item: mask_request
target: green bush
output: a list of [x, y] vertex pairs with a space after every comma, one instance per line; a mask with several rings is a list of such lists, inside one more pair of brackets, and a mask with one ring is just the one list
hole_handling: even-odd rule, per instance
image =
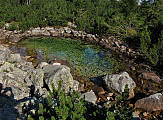
[[0, 23], [0, 28], [4, 27], [5, 23], [6, 22], [2, 21]]
[[[80, 119], [81, 120], [85, 120], [84, 116], [83, 116], [85, 112], [86, 108], [84, 105], [84, 104], [83, 100], [79, 98], [79, 94], [75, 92], [72, 92], [67, 95], [66, 94], [64, 90], [61, 90], [61, 83], [58, 88], [59, 89], [55, 89], [53, 86], [53, 91], [51, 92], [50, 90], [48, 97], [46, 98], [41, 98], [40, 101], [33, 104], [31, 103], [25, 106], [24, 105], [23, 111], [25, 112], [25, 116], [26, 116], [28, 120], [34, 119], [45, 120], [43, 119], [50, 120], [52, 119], [57, 120], [76, 120]], [[32, 108], [32, 106], [37, 106], [34, 108]], [[33, 112], [34, 111], [36, 112]]]
[[16, 30], [20, 29], [19, 28], [19, 24], [16, 22], [12, 22], [8, 24], [10, 25], [7, 27], [6, 28], [6, 29], [11, 31]]
[[73, 92], [66, 94], [65, 93], [63, 89], [61, 91], [61, 84], [59, 84], [58, 90], [53, 87], [53, 91], [50, 91], [48, 96], [45, 98], [40, 97], [36, 96], [40, 99], [33, 101], [35, 102], [30, 101], [29, 104], [24, 105], [23, 110], [23, 112], [25, 116], [28, 120], [36, 120], [34, 119], [43, 120], [91, 120], [89, 119], [94, 120], [94, 119], [101, 120], [114, 120], [118, 119], [125, 120], [130, 120], [132, 117], [133, 108], [129, 108], [128, 100], [129, 94], [129, 92], [126, 85], [126, 87], [125, 91], [121, 96], [117, 97], [117, 98], [115, 103], [111, 103], [112, 107], [108, 109], [108, 108], [103, 107], [101, 108], [97, 106], [87, 102], [80, 98], [79, 94], [77, 92]]
[[[116, 103], [113, 104], [111, 109], [114, 110], [114, 113], [109, 113], [109, 114], [112, 119], [115, 118], [117, 120], [130, 120], [134, 117], [132, 115], [133, 111], [133, 107], [131, 107], [130, 108], [128, 99], [129, 97], [129, 92], [128, 85], [126, 85], [125, 88], [124, 93], [123, 91], [122, 95], [116, 97]], [[108, 120], [110, 120], [109, 118]]]
[[152, 44], [149, 32], [148, 31], [147, 26], [142, 32], [141, 36], [142, 34], [141, 41], [141, 48], [142, 50], [149, 60], [153, 65], [157, 65], [157, 64], [159, 60], [159, 50], [163, 48], [159, 47], [161, 44], [162, 43], [156, 43], [152, 45]]

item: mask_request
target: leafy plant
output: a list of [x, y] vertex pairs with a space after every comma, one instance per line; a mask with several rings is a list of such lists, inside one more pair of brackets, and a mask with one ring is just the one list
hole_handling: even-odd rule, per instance
[[6, 27], [6, 29], [11, 31], [16, 30], [18, 30], [19, 29], [18, 24], [17, 22], [13, 22], [9, 23], [9, 25], [10, 26]]
[[[55, 89], [53, 85], [53, 91], [49, 91], [49, 96], [48, 94], [47, 98], [41, 98], [40, 97], [39, 102], [35, 102], [34, 104], [31, 103], [27, 105], [23, 108], [24, 113], [25, 111], [25, 117], [26, 115], [27, 119], [31, 119], [48, 120], [52, 120], [50, 119], [59, 120], [73, 120], [78, 119], [85, 120], [84, 116], [83, 115], [85, 112], [86, 108], [85, 108], [83, 100], [79, 98], [79, 94], [75, 92], [72, 92], [67, 95], [63, 89], [61, 91], [61, 85], [59, 82], [59, 86], [58, 89]], [[34, 108], [29, 106], [35, 106]], [[31, 112], [34, 111], [36, 112]]]
[[151, 42], [151, 40], [150, 35], [147, 29], [147, 26], [144, 31], [142, 33], [141, 44], [141, 48], [144, 53], [152, 64], [156, 65], [158, 63], [159, 59], [159, 52], [158, 54], [159, 48], [160, 50], [159, 44], [154, 44], [152, 47]]
[[128, 100], [129, 96], [129, 92], [128, 85], [126, 85], [125, 88], [124, 92], [119, 96], [116, 97], [116, 102], [114, 103], [112, 103], [112, 107], [108, 110], [107, 115], [107, 117], [108, 115], [107, 120], [118, 120], [116, 119], [121, 120], [130, 120], [134, 117], [132, 115], [133, 111], [133, 107], [130, 107], [129, 104]]
[[4, 27], [5, 23], [4, 21], [0, 21], [0, 28]]

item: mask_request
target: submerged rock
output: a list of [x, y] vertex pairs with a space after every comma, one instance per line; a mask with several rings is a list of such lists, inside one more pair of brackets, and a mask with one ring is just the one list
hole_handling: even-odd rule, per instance
[[141, 99], [137, 101], [136, 100], [135, 107], [137, 109], [142, 109], [149, 112], [161, 110], [163, 110], [163, 94], [161, 93], [157, 93], [153, 95], [151, 95], [148, 97]]
[[120, 93], [124, 92], [126, 84], [127, 85], [128, 85], [129, 90], [129, 94], [130, 98], [134, 97], [134, 89], [136, 86], [136, 84], [133, 80], [129, 75], [127, 72], [122, 72], [124, 73], [110, 75], [106, 75], [104, 79], [105, 84], [104, 82], [105, 86], [106, 84], [106, 88], [110, 90], [110, 89], [113, 90], [114, 90]]

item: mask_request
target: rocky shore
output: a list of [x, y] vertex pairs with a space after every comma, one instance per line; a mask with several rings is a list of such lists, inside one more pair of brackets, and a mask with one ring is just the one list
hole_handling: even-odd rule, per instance
[[116, 52], [117, 53], [122, 53], [126, 55], [127, 56], [135, 58], [135, 57], [139, 56], [144, 57], [143, 54], [142, 55], [140, 51], [135, 51], [127, 46], [126, 45], [125, 43], [119, 40], [114, 36], [104, 37], [100, 37], [97, 35], [89, 34], [85, 32], [76, 30], [71, 26], [67, 27], [61, 27], [57, 28], [53, 27], [45, 27], [39, 28], [41, 27], [34, 28], [28, 29], [30, 30], [24, 31], [25, 32], [15, 30], [13, 31], [6, 30], [4, 27], [4, 29], [0, 29], [0, 39], [5, 39], [9, 41], [10, 42], [19, 42], [21, 39], [29, 37], [64, 37], [68, 37], [75, 38], [86, 41], [90, 43], [98, 44], [102, 46], [107, 49], [109, 49]]
[[[70, 88], [73, 90], [80, 91], [82, 85], [78, 81], [74, 80], [70, 72], [70, 68], [66, 66], [59, 63], [47, 64], [49, 63], [40, 63], [35, 69], [31, 62], [27, 62], [24, 57], [17, 53], [15, 54], [10, 51], [10, 49], [0, 45], [0, 102], [0, 119], [9, 119], [14, 120], [22, 114], [22, 105], [32, 99], [36, 99], [34, 96], [39, 92], [41, 96], [47, 96], [47, 89], [51, 89], [52, 84], [56, 85], [59, 80], [63, 81], [63, 87], [68, 93]], [[114, 95], [113, 91], [120, 93], [124, 92], [125, 86], [128, 83], [130, 94], [130, 98], [134, 98], [137, 94], [137, 90], [142, 92], [146, 96], [142, 96], [136, 99], [134, 103], [135, 109], [140, 109], [147, 112], [162, 111], [163, 109], [163, 96], [162, 89], [163, 91], [162, 79], [154, 72], [152, 72], [150, 67], [143, 64], [144, 65], [139, 65], [131, 66], [127, 72], [118, 73], [120, 74], [107, 75], [103, 77], [103, 81], [105, 85], [104, 89], [96, 85], [92, 85], [91, 91], [83, 93], [82, 97], [84, 95], [86, 100], [96, 105], [98, 96], [102, 98], [106, 101], [110, 101]], [[15, 43], [20, 41], [21, 39], [29, 37], [70, 37], [80, 39], [86, 41], [90, 43], [99, 44], [105, 48], [120, 53], [121, 57], [123, 57], [122, 55], [133, 58], [134, 60], [138, 57], [144, 57], [140, 51], [135, 51], [128, 47], [124, 43], [112, 36], [105, 38], [101, 38], [96, 35], [88, 34], [81, 31], [77, 31], [70, 27], [62, 27], [58, 28], [50, 27], [41, 28], [32, 28], [24, 32], [18, 31], [11, 31], [3, 29], [0, 29], [0, 40], [7, 40], [8, 42]], [[82, 86], [85, 87], [85, 85]]]

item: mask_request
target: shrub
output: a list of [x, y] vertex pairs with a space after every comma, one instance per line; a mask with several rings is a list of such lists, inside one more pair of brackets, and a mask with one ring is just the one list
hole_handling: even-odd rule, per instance
[[16, 30], [20, 29], [19, 28], [18, 24], [19, 25], [17, 22], [13, 22], [9, 23], [9, 25], [10, 26], [6, 27], [6, 29], [11, 31]]
[[129, 106], [128, 102], [129, 92], [127, 85], [125, 91], [121, 96], [116, 97], [116, 102], [113, 104], [112, 102], [112, 107], [108, 109], [109, 108], [102, 107], [102, 108], [82, 100], [80, 97], [78, 93], [73, 91], [73, 92], [67, 94], [66, 95], [64, 90], [62, 89], [61, 91], [61, 81], [58, 86], [58, 89], [55, 89], [53, 85], [53, 91], [49, 91], [49, 95], [45, 98], [39, 97], [41, 96], [35, 96], [40, 99], [36, 99], [33, 101], [31, 101], [23, 106], [23, 112], [27, 120], [36, 120], [34, 119], [41, 120], [95, 120], [93, 119], [102, 120], [114, 120], [118, 119], [123, 120], [130, 120], [132, 117], [133, 108]]
[[[72, 92], [67, 95], [66, 95], [64, 90], [61, 90], [61, 83], [58, 88], [59, 89], [55, 89], [53, 85], [53, 91], [50, 91], [48, 97], [46, 98], [41, 98], [39, 102], [35, 102], [34, 104], [30, 103], [30, 104], [24, 106], [23, 109], [24, 113], [28, 120], [34, 119], [45, 120], [43, 119], [62, 120], [77, 120], [75, 119], [85, 120], [84, 116], [83, 116], [85, 112], [86, 108], [84, 105], [84, 104], [83, 100], [79, 98], [79, 94], [75, 92]], [[37, 106], [35, 108], [31, 107], [33, 106]], [[34, 111], [36, 112], [31, 112]]]
[[0, 28], [4, 27], [5, 23], [6, 22], [2, 21], [0, 23]]
[[146, 26], [143, 32], [142, 30], [141, 37], [141, 48], [144, 53], [152, 64], [155, 65], [158, 63], [159, 59], [159, 52], [158, 54], [159, 49], [162, 49], [159, 47], [161, 43], [157, 43], [152, 45], [151, 41], [150, 34], [148, 31], [147, 27]]
[[129, 96], [129, 92], [128, 85], [125, 86], [125, 90], [122, 94], [122, 95], [116, 97], [116, 103], [112, 105], [112, 108], [111, 108], [113, 112], [108, 112], [109, 118], [108, 120], [110, 120], [110, 118], [114, 119], [115, 118], [117, 120], [130, 120], [134, 117], [132, 115], [133, 111], [133, 107], [130, 107], [129, 104], [128, 100]]

